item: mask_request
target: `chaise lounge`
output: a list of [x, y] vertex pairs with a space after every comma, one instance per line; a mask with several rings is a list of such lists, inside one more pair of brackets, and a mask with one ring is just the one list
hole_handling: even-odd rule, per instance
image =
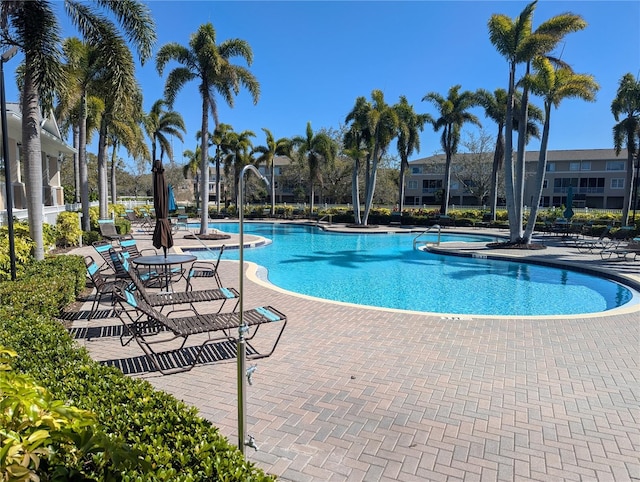
[[[151, 306], [141, 297], [139, 292], [130, 290], [123, 282], [115, 288], [117, 306], [116, 313], [126, 329], [121, 338], [122, 346], [129, 342], [124, 342], [124, 336], [129, 334], [142, 349], [150, 363], [162, 374], [169, 374], [191, 370], [200, 360], [207, 344], [235, 341], [240, 325], [240, 312], [205, 314], [181, 317], [170, 317], [160, 312]], [[265, 324], [271, 325], [278, 323], [280, 327], [269, 351], [263, 354], [253, 348], [247, 351], [247, 359], [253, 360], [270, 356], [275, 349], [286, 326], [286, 316], [271, 306], [264, 306], [242, 312], [243, 324], [248, 328], [245, 339], [248, 343], [253, 339], [261, 326]], [[187, 340], [196, 335], [200, 343], [185, 348]], [[167, 344], [170, 349], [158, 353], [153, 346]], [[175, 340], [180, 344], [176, 346]]]

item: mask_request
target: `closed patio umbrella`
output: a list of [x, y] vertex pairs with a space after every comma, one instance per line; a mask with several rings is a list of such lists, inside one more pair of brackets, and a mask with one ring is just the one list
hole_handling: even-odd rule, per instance
[[154, 247], [158, 249], [162, 247], [166, 258], [167, 250], [173, 246], [173, 240], [171, 226], [168, 217], [168, 195], [163, 166], [161, 160], [155, 160], [152, 168], [153, 178], [153, 199], [156, 216], [156, 222], [152, 239]]
[[571, 186], [568, 188], [567, 195], [566, 206], [563, 214], [565, 218], [568, 222], [573, 216], [574, 212], [572, 208], [573, 202], [573, 189]]

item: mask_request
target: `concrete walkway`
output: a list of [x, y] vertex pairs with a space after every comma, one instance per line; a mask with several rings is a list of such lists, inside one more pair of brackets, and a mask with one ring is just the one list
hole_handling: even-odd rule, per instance
[[[621, 481], [640, 480], [640, 303], [603, 314], [536, 318], [463, 316], [395, 311], [328, 302], [289, 293], [258, 280], [253, 266], [244, 285], [246, 308], [269, 303], [287, 314], [289, 323], [273, 356], [259, 361], [248, 393], [248, 433], [254, 436], [260, 451], [247, 448], [247, 458], [284, 481], [414, 481], [532, 480]], [[198, 408], [234, 444], [237, 440], [236, 360], [198, 365], [190, 372], [164, 376], [145, 370], [141, 351], [135, 344], [122, 348], [117, 337], [102, 336], [79, 340], [96, 360], [114, 362], [130, 373]], [[615, 273], [640, 287], [640, 261], [604, 261], [548, 238], [549, 249], [538, 251], [488, 251], [483, 246], [441, 245], [439, 249], [484, 256], [533, 257], [566, 265]], [[220, 271], [224, 285], [238, 287], [238, 262], [222, 261]], [[73, 321], [75, 328], [119, 325], [117, 318]], [[199, 245], [176, 234], [176, 248]], [[150, 246], [150, 235], [135, 233], [141, 247]], [[237, 244], [235, 236], [212, 244]], [[94, 254], [91, 246], [74, 251], [78, 254]], [[104, 303], [106, 317], [112, 315]]]

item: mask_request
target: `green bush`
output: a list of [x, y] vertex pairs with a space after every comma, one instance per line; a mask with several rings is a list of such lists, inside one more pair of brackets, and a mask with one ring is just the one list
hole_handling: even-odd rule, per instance
[[82, 235], [82, 231], [79, 222], [78, 213], [74, 212], [66, 211], [59, 214], [56, 221], [57, 235], [56, 245], [61, 246], [78, 246]]
[[[269, 481], [274, 480], [252, 464], [207, 421], [198, 416], [197, 411], [163, 392], [154, 390], [146, 381], [126, 377], [117, 369], [104, 366], [91, 360], [85, 349], [77, 347], [62, 325], [55, 318], [64, 304], [74, 297], [83, 284], [78, 273], [83, 262], [79, 256], [58, 256], [33, 264], [23, 278], [13, 282], [0, 283], [0, 344], [18, 353], [14, 366], [16, 371], [31, 376], [35, 382], [50, 392], [52, 397], [95, 414], [99, 430], [115, 441], [143, 454], [146, 465], [122, 469], [117, 475], [123, 481], [201, 481], [216, 480], [239, 481]], [[111, 465], [103, 453], [98, 452], [92, 455], [91, 464], [83, 466], [95, 480], [106, 480], [101, 470]]]

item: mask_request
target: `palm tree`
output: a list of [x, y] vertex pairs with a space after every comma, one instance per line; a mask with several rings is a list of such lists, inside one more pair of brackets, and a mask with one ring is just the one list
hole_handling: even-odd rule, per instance
[[220, 123], [215, 128], [210, 140], [210, 144], [216, 146], [215, 161], [216, 189], [216, 213], [220, 215], [220, 203], [221, 171], [220, 157], [221, 155], [223, 146], [227, 143], [227, 137], [233, 130], [232, 126], [228, 124]]
[[320, 164], [323, 162], [331, 165], [333, 162], [337, 153], [337, 146], [330, 136], [323, 132], [314, 133], [310, 122], [307, 122], [306, 136], [295, 136], [291, 141], [292, 146], [297, 148], [297, 152], [301, 159], [306, 161], [309, 171], [310, 195], [310, 214], [314, 213], [314, 202], [315, 192], [314, 188], [315, 182], [319, 180]]
[[618, 156], [624, 145], [627, 150], [627, 167], [625, 193], [623, 204], [622, 221], [624, 225], [628, 224], [630, 208], [634, 186], [637, 195], [637, 186], [638, 180], [634, 180], [634, 156], [639, 163], [638, 157], [640, 137], [640, 79], [635, 79], [631, 73], [627, 73], [621, 78], [615, 99], [612, 101], [611, 110], [617, 124], [613, 128], [614, 148]]
[[274, 161], [276, 156], [286, 156], [291, 157], [292, 145], [291, 140], [287, 138], [281, 138], [276, 141], [270, 130], [266, 128], [262, 128], [266, 136], [266, 146], [259, 146], [254, 149], [254, 152], [262, 154], [256, 159], [256, 164], [264, 163], [270, 171], [271, 206], [270, 211], [272, 217], [275, 216], [275, 165]]
[[365, 162], [367, 177], [370, 169], [371, 155], [373, 151], [371, 147], [371, 137], [368, 128], [368, 121], [367, 117], [370, 110], [371, 106], [365, 97], [361, 96], [356, 99], [354, 107], [351, 112], [347, 115], [345, 121], [347, 124], [351, 123], [346, 132], [343, 141], [344, 153], [354, 161], [352, 172], [352, 201], [354, 208], [354, 219], [356, 224], [362, 224], [362, 219], [360, 209], [360, 187], [359, 176], [363, 161]]
[[[27, 195], [30, 233], [35, 243], [34, 257], [39, 260], [44, 258], [42, 222], [42, 181], [41, 148], [39, 129], [41, 106], [46, 111], [52, 107], [54, 93], [62, 83], [63, 75], [60, 60], [60, 47], [59, 24], [48, 0], [19, 0], [10, 2], [2, 2], [0, 9], [0, 24], [6, 44], [19, 46], [25, 56], [21, 90], [22, 108], [22, 142], [26, 167]], [[102, 57], [113, 63], [118, 61], [121, 44], [114, 24], [85, 3], [74, 0], [65, 0], [65, 9], [72, 22], [88, 43], [98, 49]], [[95, 2], [101, 7], [112, 12], [132, 43], [137, 48], [142, 61], [151, 53], [151, 46], [155, 40], [154, 26], [147, 7], [135, 0], [124, 2]]]
[[417, 114], [407, 100], [405, 96], [401, 96], [399, 103], [394, 106], [399, 120], [397, 147], [401, 160], [399, 186], [399, 211], [401, 214], [404, 206], [405, 172], [409, 165], [408, 159], [414, 152], [419, 152], [420, 148], [420, 142], [419, 131], [421, 132], [427, 122], [433, 123], [432, 117], [428, 114]]
[[242, 209], [242, 206], [238, 206], [239, 183], [241, 170], [253, 160], [251, 156], [253, 145], [251, 139], [256, 134], [248, 129], [239, 133], [231, 131], [227, 133], [221, 146], [223, 152], [225, 176], [228, 180], [233, 180], [234, 194], [235, 203], [238, 209]]
[[[528, 4], [515, 20], [503, 14], [493, 14], [488, 23], [490, 41], [501, 55], [507, 59], [509, 70], [507, 98], [507, 119], [514, 118], [514, 100], [516, 84], [516, 66], [524, 62], [528, 71], [531, 60], [538, 56], [549, 54], [567, 33], [585, 28], [586, 24], [579, 16], [568, 13], [557, 16], [545, 22], [532, 32], [533, 14], [538, 0], [534, 1]], [[508, 128], [505, 133], [505, 145], [504, 164], [506, 197], [510, 228], [510, 236], [512, 243], [522, 239], [522, 224], [524, 200], [524, 150], [526, 143], [525, 129], [528, 123], [528, 92], [525, 87], [519, 118], [518, 155], [514, 175], [512, 131]]]
[[422, 100], [430, 101], [437, 107], [440, 117], [433, 122], [434, 130], [442, 129], [441, 145], [445, 153], [445, 170], [443, 184], [443, 193], [440, 210], [441, 214], [447, 215], [450, 192], [451, 164], [452, 158], [457, 152], [461, 129], [464, 123], [468, 122], [480, 126], [480, 122], [475, 115], [466, 111], [477, 104], [476, 96], [471, 91], [464, 91], [460, 94], [461, 85], [455, 85], [449, 89], [446, 99], [436, 92], [431, 92], [425, 95]]
[[253, 60], [252, 50], [246, 41], [238, 39], [227, 40], [218, 45], [216, 43], [216, 31], [210, 22], [199, 27], [196, 33], [191, 36], [188, 47], [175, 43], [169, 43], [161, 47], [156, 56], [156, 67], [161, 76], [169, 60], [175, 60], [181, 65], [170, 72], [165, 83], [165, 97], [171, 106], [180, 90], [190, 80], [199, 80], [198, 88], [202, 99], [201, 146], [202, 157], [201, 178], [201, 194], [203, 202], [202, 209], [200, 234], [207, 234], [208, 225], [209, 172], [208, 165], [208, 117], [211, 110], [216, 128], [219, 124], [217, 104], [215, 94], [219, 93], [231, 108], [234, 103], [234, 95], [238, 94], [241, 86], [247, 89], [251, 95], [255, 104], [259, 100], [260, 86], [255, 77], [244, 67], [231, 64], [230, 59], [237, 56], [243, 58], [250, 66]]
[[568, 98], [578, 98], [588, 101], [594, 101], [596, 93], [599, 87], [591, 75], [573, 73], [569, 68], [554, 68], [549, 60], [543, 57], [538, 57], [533, 63], [536, 73], [524, 80], [530, 85], [532, 93], [543, 97], [545, 115], [539, 157], [534, 185], [535, 189], [531, 210], [524, 234], [524, 241], [529, 244], [534, 229], [543, 188], [547, 162], [547, 149], [550, 127], [551, 106], [558, 108], [562, 100]]
[[171, 141], [167, 136], [174, 136], [183, 141], [183, 133], [187, 133], [183, 118], [180, 113], [172, 110], [165, 110], [164, 108], [167, 104], [165, 100], [159, 98], [152, 106], [149, 112], [143, 118], [143, 127], [152, 144], [151, 157], [152, 161], [156, 159], [156, 146], [159, 145], [160, 149], [160, 156], [159, 158], [162, 162], [165, 151], [170, 159], [173, 160], [173, 153]]
[[187, 160], [187, 164], [184, 165], [183, 170], [183, 175], [185, 179], [189, 179], [191, 177], [197, 180], [194, 185], [194, 190], [196, 206], [196, 211], [199, 207], [199, 198], [197, 178], [201, 165], [201, 156], [200, 145], [197, 145], [195, 151], [187, 150], [183, 151], [183, 155]]
[[[497, 189], [499, 172], [503, 165], [505, 148], [504, 131], [506, 125], [507, 97], [507, 91], [498, 87], [493, 93], [483, 89], [478, 89], [476, 92], [477, 103], [484, 108], [485, 116], [494, 121], [498, 126], [498, 133], [496, 137], [496, 146], [494, 151], [494, 155], [491, 178], [490, 209], [492, 220], [496, 220], [498, 190]], [[527, 133], [529, 137], [534, 137], [539, 138], [539, 130], [536, 122], [542, 122], [543, 118], [542, 110], [534, 105], [529, 105], [529, 118], [527, 128]], [[515, 112], [519, 111], [520, 107], [521, 93], [516, 90], [514, 98]], [[518, 130], [518, 122], [517, 117], [513, 116], [511, 125], [513, 130]]]

